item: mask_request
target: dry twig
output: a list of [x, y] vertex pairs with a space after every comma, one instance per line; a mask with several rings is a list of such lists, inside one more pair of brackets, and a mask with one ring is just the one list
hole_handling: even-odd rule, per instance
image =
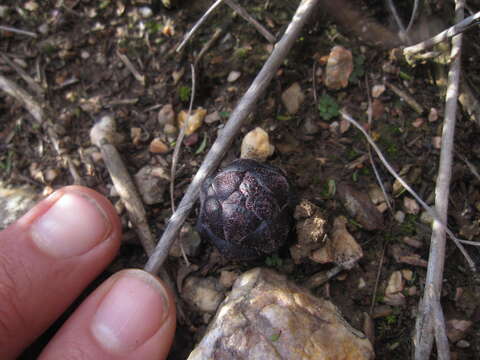
[[261, 35], [265, 37], [265, 39], [271, 43], [275, 43], [276, 39], [272, 34], [255, 19], [239, 4], [234, 0], [225, 0], [225, 3], [229, 6], [243, 18], [253, 26], [254, 26]]
[[[433, 334], [435, 337], [439, 359], [450, 359], [448, 340], [446, 334], [446, 328], [440, 301], [442, 289], [446, 241], [445, 227], [442, 225], [447, 223], [449, 191], [451, 177], [458, 93], [460, 80], [462, 35], [460, 34], [452, 38], [451, 63], [448, 78], [444, 123], [443, 127], [439, 169], [436, 184], [435, 195], [435, 208], [440, 219], [434, 219], [432, 226], [432, 231], [426, 280], [423, 299], [420, 305], [416, 325], [416, 333], [414, 338], [415, 350], [415, 360], [429, 360], [433, 342]], [[455, 0], [456, 19], [457, 23], [464, 18], [464, 0]]]
[[91, 142], [101, 150], [102, 156], [116, 190], [124, 204], [130, 219], [140, 239], [142, 246], [147, 254], [152, 254], [154, 247], [154, 240], [149, 228], [143, 203], [139, 196], [133, 181], [128, 172], [122, 160], [120, 155], [114, 145], [117, 136], [115, 122], [112, 116], [105, 114], [92, 128], [90, 132]]
[[385, 85], [395, 93], [401, 98], [415, 111], [421, 115], [424, 111], [423, 107], [411, 96], [407, 93], [388, 81], [384, 81]]
[[320, 0], [302, 0], [289, 26], [281, 39], [277, 44], [266, 62], [232, 113], [221, 134], [212, 146], [192, 181], [180, 203], [176, 212], [172, 215], [162, 236], [153, 254], [144, 268], [151, 273], [156, 273], [163, 263], [174, 240], [179, 230], [192, 208], [198, 196], [202, 184], [206, 177], [216, 168], [247, 117], [254, 107], [258, 99], [262, 96], [268, 85], [298, 37], [303, 26]]
[[431, 38], [427, 40], [412, 46], [407, 47], [403, 49], [403, 53], [407, 58], [411, 58], [414, 54], [428, 49], [439, 43], [447, 40], [450, 38], [467, 30], [474, 25], [480, 22], [480, 12], [478, 12], [473, 15], [468, 17], [449, 28], [443, 31]]
[[120, 59], [125, 65], [132, 74], [137, 81], [138, 81], [143, 85], [145, 85], [145, 76], [141, 74], [140, 73], [135, 67], [127, 56], [123, 54], [117, 49], [117, 54]]
[[186, 119], [184, 122], [176, 141], [176, 142], [172, 158], [171, 172], [170, 191], [170, 195], [172, 212], [174, 213], [175, 211], [174, 192], [175, 184], [176, 170], [182, 144], [185, 136], [185, 132], [189, 122], [192, 110], [195, 95], [196, 85], [196, 76], [195, 67], [191, 64], [192, 88], [189, 107]]
[[29, 36], [35, 38], [39, 37], [38, 36], [37, 34], [33, 32], [20, 29], [8, 26], [0, 25], [0, 30], [19, 34]]
[[206, 20], [208, 17], [224, 0], [218, 0], [214, 3], [210, 7], [197, 22], [192, 28], [185, 36], [181, 43], [178, 46], [176, 50], [177, 52], [181, 52], [184, 47], [188, 41], [198, 29]]
[[400, 182], [400, 183], [417, 201], [427, 212], [432, 218], [437, 220], [445, 229], [446, 232], [462, 253], [466, 260], [472, 272], [476, 272], [476, 268], [475, 264], [462, 245], [463, 240], [458, 239], [454, 234], [438, 216], [435, 209], [426, 204], [420, 197], [393, 168], [388, 162], [378, 147], [373, 140], [358, 122], [347, 113], [345, 111], [341, 111], [341, 115], [351, 123], [358, 129], [360, 130], [377, 154], [377, 155], [386, 168], [394, 178]]
[[28, 74], [5, 54], [0, 54], [1, 58], [20, 75], [22, 78], [37, 95], [41, 97], [45, 94], [45, 90], [36, 82], [32, 78], [29, 74]]
[[78, 173], [74, 164], [69, 155], [65, 153], [64, 149], [62, 149], [56, 133], [55, 133], [51, 119], [42, 106], [27, 92], [25, 90], [9, 79], [0, 74], [0, 89], [16, 99], [22, 104], [37, 122], [39, 124], [44, 127], [55, 150], [60, 157], [65, 161], [74, 180], [74, 184], [82, 185], [83, 181]]

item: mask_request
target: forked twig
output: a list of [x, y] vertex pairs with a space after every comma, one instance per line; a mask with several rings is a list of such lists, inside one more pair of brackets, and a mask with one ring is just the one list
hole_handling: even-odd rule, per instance
[[178, 46], [176, 50], [177, 52], [181, 52], [184, 47], [188, 41], [202, 24], [205, 22], [208, 17], [216, 8], [222, 4], [224, 0], [218, 0], [214, 3], [210, 7], [197, 22], [192, 28], [185, 36], [181, 43]]
[[229, 6], [243, 18], [253, 26], [261, 35], [265, 37], [265, 39], [271, 43], [275, 43], [276, 39], [273, 35], [254, 18], [242, 7], [234, 0], [225, 0], [225, 3]]
[[[433, 220], [427, 273], [424, 294], [419, 310], [416, 327], [417, 331], [414, 338], [415, 348], [415, 360], [424, 360], [429, 359], [433, 343], [433, 334], [435, 337], [439, 359], [450, 359], [450, 355], [443, 312], [440, 303], [442, 289], [446, 242], [445, 227], [442, 225], [447, 223], [449, 192], [451, 178], [458, 93], [460, 80], [462, 35], [460, 34], [452, 38], [451, 63], [448, 78], [444, 123], [442, 134], [442, 144], [440, 156], [440, 160], [435, 192], [435, 206], [439, 219]], [[462, 20], [464, 16], [464, 6], [465, 0], [455, 0], [455, 7], [456, 14], [455, 18], [457, 22]]]
[[404, 48], [403, 51], [404, 56], [409, 57], [419, 52], [426, 50], [443, 41], [445, 41], [454, 36], [463, 32], [467, 30], [474, 25], [477, 25], [480, 20], [480, 12], [478, 12], [473, 15], [468, 17], [449, 28], [443, 31], [431, 38], [420, 43]]
[[218, 165], [234, 138], [238, 133], [248, 115], [253, 109], [257, 101], [264, 93], [267, 87], [298, 37], [309, 16], [320, 0], [302, 0], [287, 29], [247, 91], [242, 98], [232, 113], [221, 134], [215, 141], [196, 174], [181, 201], [176, 212], [172, 215], [162, 236], [154, 252], [147, 263], [144, 269], [152, 273], [156, 273], [163, 263], [174, 240], [179, 230], [192, 208], [199, 194], [200, 188], [205, 179]]

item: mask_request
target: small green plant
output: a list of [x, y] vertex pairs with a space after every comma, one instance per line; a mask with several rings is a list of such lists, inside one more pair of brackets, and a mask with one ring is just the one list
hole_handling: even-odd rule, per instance
[[278, 341], [280, 337], [282, 332], [280, 331], [282, 330], [278, 331], [278, 333], [274, 334], [271, 335], [270, 338], [271, 341], [274, 342]]
[[146, 28], [149, 34], [153, 35], [161, 32], [162, 28], [162, 24], [160, 22], [151, 20], [153, 21], [149, 21], [145, 24], [146, 26]]
[[358, 83], [359, 79], [364, 75], [364, 67], [365, 57], [362, 55], [358, 55], [354, 57], [354, 65], [353, 70], [350, 76], [349, 81], [353, 83]]
[[191, 88], [187, 86], [180, 86], [180, 87], [178, 91], [179, 97], [182, 102], [186, 102], [189, 100], [191, 93]]
[[277, 268], [281, 266], [283, 262], [281, 258], [277, 255], [276, 254], [266, 257], [265, 262], [266, 265], [270, 267], [277, 267]]
[[339, 112], [340, 108], [338, 104], [334, 98], [327, 94], [323, 94], [320, 98], [319, 101], [318, 108], [320, 115], [324, 120], [328, 121], [335, 117], [339, 115]]
[[99, 8], [101, 10], [102, 10], [106, 8], [110, 5], [110, 0], [105, 0], [101, 2], [100, 1]]
[[324, 185], [321, 194], [324, 198], [331, 198], [335, 195], [336, 191], [336, 183], [334, 179], [328, 179], [328, 180]]
[[397, 321], [397, 316], [393, 314], [387, 315], [385, 319], [388, 325], [394, 325]]

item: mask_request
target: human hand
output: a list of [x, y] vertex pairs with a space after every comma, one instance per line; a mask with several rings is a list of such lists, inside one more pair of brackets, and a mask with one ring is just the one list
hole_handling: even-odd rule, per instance
[[[0, 233], [0, 359], [13, 359], [60, 316], [90, 282], [112, 261], [120, 245], [121, 229], [120, 222], [115, 210], [108, 200], [93, 190], [78, 186], [69, 186], [59, 190], [38, 204], [19, 220]], [[40, 359], [165, 359], [171, 346], [176, 324], [175, 306], [171, 292], [155, 277], [141, 270], [128, 269], [114, 274], [89, 295], [64, 324], [40, 355]]]

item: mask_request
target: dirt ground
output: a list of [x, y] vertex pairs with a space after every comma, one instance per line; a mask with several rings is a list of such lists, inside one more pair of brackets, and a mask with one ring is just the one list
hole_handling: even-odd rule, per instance
[[[36, 32], [36, 38], [0, 29], [0, 72], [32, 94], [49, 111], [60, 146], [69, 154], [82, 181], [120, 206], [103, 162], [97, 159], [88, 134], [93, 124], [105, 111], [113, 114], [123, 140], [118, 148], [131, 175], [147, 164], [162, 165], [169, 174], [175, 138], [165, 133], [158, 121], [158, 111], [169, 103], [176, 112], [188, 109], [191, 91], [190, 64], [196, 61], [203, 46], [217, 33], [218, 38], [198, 62], [194, 108], [201, 106], [210, 114], [218, 111], [219, 121], [204, 124], [184, 141], [173, 198], [178, 203], [221, 127], [270, 54], [273, 46], [226, 5], [221, 6], [178, 54], [174, 49], [213, 1], [178, 2], [171, 10], [149, 1], [106, 0], [98, 1], [5, 1], [0, 24]], [[225, 163], [239, 156], [242, 136], [258, 125], [267, 131], [276, 150], [268, 162], [285, 169], [299, 196], [314, 203], [326, 214], [328, 229], [337, 215], [349, 216], [334, 189], [342, 181], [365, 193], [378, 183], [371, 166], [366, 140], [354, 127], [345, 129], [335, 109], [344, 107], [369, 130], [386, 157], [427, 203], [433, 204], [444, 110], [446, 65], [432, 59], [411, 67], [399, 55], [398, 29], [384, 1], [327, 1], [319, 8], [306, 27], [226, 156]], [[392, 211], [384, 209], [382, 230], [368, 231], [350, 216], [348, 229], [365, 252], [357, 266], [314, 291], [317, 295], [330, 297], [353, 326], [362, 330], [364, 312], [369, 313], [374, 302], [375, 349], [377, 359], [403, 359], [410, 358], [415, 317], [425, 281], [431, 227], [405, 191], [395, 186], [393, 178], [375, 157], [375, 163], [392, 201]], [[74, 182], [67, 165], [60, 159], [46, 131], [18, 101], [2, 92], [0, 96], [0, 180], [9, 185], [29, 185], [42, 195]], [[479, 128], [462, 106], [458, 108], [455, 150], [449, 206], [449, 226], [458, 236], [475, 242], [480, 232], [480, 179], [475, 169], [480, 163]], [[480, 312], [478, 287], [461, 254], [452, 243], [448, 242], [442, 301], [446, 320], [461, 319], [473, 321], [468, 331], [450, 345], [455, 359], [477, 359], [480, 352]], [[255, 262], [231, 263], [216, 259], [210, 244], [202, 243], [199, 254], [189, 259], [201, 276], [218, 276], [223, 269], [240, 273], [255, 266], [273, 266], [301, 284], [314, 274], [332, 267], [307, 260], [294, 264], [287, 247], [273, 257]], [[242, 5], [277, 38], [284, 33], [298, 2], [253, 0]], [[453, 24], [453, 4], [432, 0], [425, 2], [412, 33], [412, 42], [427, 38]], [[341, 45], [352, 52], [354, 68], [347, 87], [339, 90], [327, 89], [323, 83], [326, 57], [334, 45]], [[183, 303], [188, 322], [180, 323], [170, 359], [185, 359], [206, 328], [202, 314]], [[123, 267], [143, 266], [147, 259], [122, 213], [127, 238], [117, 259], [97, 282]], [[479, 35], [471, 30], [464, 37], [463, 78], [475, 92], [480, 85], [478, 75]], [[167, 189], [162, 203], [146, 206], [150, 228], [159, 238], [172, 211]], [[411, 270], [403, 286], [404, 302], [398, 306], [385, 304], [385, 288], [392, 273], [398, 270]], [[415, 110], [389, 86], [372, 101], [373, 119], [368, 126], [366, 112], [372, 87], [388, 83], [403, 90], [421, 104], [423, 111]], [[296, 81], [306, 97], [297, 114], [288, 114], [280, 97]], [[22, 358], [34, 358], [61, 322], [61, 318]], [[174, 280], [185, 266], [182, 258], [170, 257], [166, 266]], [[161, 139], [168, 148], [164, 154], [151, 153], [148, 146], [155, 137]], [[398, 1], [399, 14], [407, 22], [412, 1]], [[5, 58], [32, 77], [40, 89], [28, 84]], [[136, 78], [121, 57], [127, 57], [141, 76]], [[480, 260], [478, 248], [466, 247], [475, 261]], [[198, 210], [194, 210], [187, 222], [194, 226]], [[408, 263], [400, 259], [399, 253], [417, 259]], [[226, 80], [233, 71], [241, 75], [234, 81]], [[471, 4], [473, 13], [479, 6]]]

